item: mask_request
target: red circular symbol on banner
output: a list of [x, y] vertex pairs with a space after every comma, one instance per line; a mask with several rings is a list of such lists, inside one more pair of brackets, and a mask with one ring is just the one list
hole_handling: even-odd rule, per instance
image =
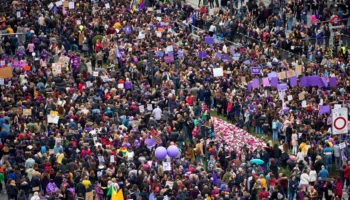
[[[341, 130], [341, 129], [345, 128], [346, 124], [346, 119], [343, 117], [337, 117], [334, 121], [334, 126], [337, 130]], [[343, 125], [344, 126], [338, 127], [336, 123], [338, 120], [342, 120], [343, 121]]]

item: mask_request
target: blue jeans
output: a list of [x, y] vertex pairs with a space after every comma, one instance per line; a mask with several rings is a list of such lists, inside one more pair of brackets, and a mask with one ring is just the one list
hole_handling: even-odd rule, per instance
[[248, 123], [245, 123], [246, 128], [248, 133], [250, 133], [251, 129], [251, 125], [250, 122], [246, 122]]
[[288, 200], [294, 200], [295, 192], [296, 191], [289, 191], [289, 193]]
[[273, 131], [273, 138], [272, 136], [273, 140], [273, 141], [277, 141], [278, 139], [278, 133], [277, 129], [275, 130], [273, 129], [272, 133]]
[[256, 125], [255, 128], [255, 133], [257, 134], [261, 134], [261, 127]]
[[326, 155], [325, 158], [325, 164], [328, 171], [331, 171], [332, 169], [332, 155]]

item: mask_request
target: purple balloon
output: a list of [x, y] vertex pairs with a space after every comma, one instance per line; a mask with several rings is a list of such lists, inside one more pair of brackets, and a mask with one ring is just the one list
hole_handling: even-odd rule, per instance
[[165, 157], [167, 156], [167, 150], [163, 147], [157, 147], [155, 151], [155, 156], [158, 160], [162, 160], [166, 158]]
[[173, 145], [174, 146], [169, 146], [167, 150], [167, 152], [169, 156], [169, 157], [174, 158], [178, 156], [179, 152], [179, 151], [178, 147]]
[[145, 141], [145, 143], [148, 147], [152, 147], [156, 145], [156, 140], [151, 138], [147, 138]]

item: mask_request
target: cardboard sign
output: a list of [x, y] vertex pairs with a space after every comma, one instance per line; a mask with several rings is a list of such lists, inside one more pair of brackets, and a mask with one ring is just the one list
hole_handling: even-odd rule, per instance
[[295, 69], [297, 73], [297, 77], [298, 76], [302, 75], [302, 67], [303, 66], [299, 65], [298, 66], [297, 65]]
[[23, 109], [23, 115], [27, 116], [31, 116], [32, 114], [32, 110], [30, 109]]
[[14, 107], [16, 108], [12, 108], [12, 111], [16, 113], [16, 114], [20, 114], [19, 115], [23, 113], [23, 109], [22, 108]]
[[12, 78], [13, 76], [12, 71], [12, 67], [2, 67], [4, 68], [0, 68], [0, 78], [4, 78], [2, 79], [8, 78]]
[[278, 78], [281, 80], [286, 79], [286, 74], [284, 70], [283, 72], [279, 72], [278, 74]]
[[59, 75], [61, 74], [62, 70], [62, 65], [58, 63], [52, 63], [52, 72], [54, 76]]
[[295, 71], [293, 70], [288, 70], [287, 75], [288, 78], [290, 78], [294, 76], [295, 76]]
[[87, 192], [85, 198], [85, 200], [93, 200], [93, 192], [91, 191], [92, 192]]
[[346, 146], [347, 145], [343, 142], [344, 143], [340, 143], [339, 146], [340, 149], [344, 149]]
[[304, 100], [305, 98], [305, 96], [303, 92], [302, 92], [298, 94], [299, 100]]

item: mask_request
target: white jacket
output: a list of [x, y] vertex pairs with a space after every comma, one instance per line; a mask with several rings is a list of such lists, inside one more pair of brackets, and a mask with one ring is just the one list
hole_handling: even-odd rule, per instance
[[310, 182], [315, 182], [317, 179], [317, 174], [315, 170], [312, 170], [309, 172]]
[[302, 175], [301, 173], [300, 180], [300, 185], [309, 185], [310, 179], [309, 175], [307, 173], [303, 173]]

